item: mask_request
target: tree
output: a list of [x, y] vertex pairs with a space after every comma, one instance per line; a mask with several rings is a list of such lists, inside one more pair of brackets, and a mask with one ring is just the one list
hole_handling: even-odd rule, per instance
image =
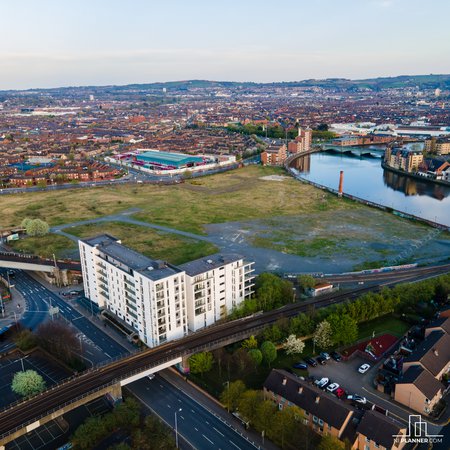
[[268, 341], [277, 342], [281, 341], [282, 337], [282, 333], [279, 327], [276, 324], [272, 326], [267, 328], [263, 331], [263, 338]]
[[220, 401], [226, 406], [229, 411], [234, 411], [237, 407], [242, 394], [246, 391], [246, 387], [243, 381], [239, 380], [230, 383], [228, 382], [226, 387], [220, 396]]
[[309, 289], [313, 288], [316, 284], [316, 280], [310, 275], [299, 275], [297, 278], [298, 283], [301, 291], [304, 293]]
[[238, 403], [238, 410], [241, 416], [248, 421], [253, 423], [255, 419], [258, 405], [263, 401], [263, 396], [261, 391], [251, 390], [247, 390], [242, 394], [240, 399]]
[[190, 356], [189, 361], [190, 371], [195, 374], [200, 373], [202, 378], [204, 373], [210, 371], [212, 367], [214, 360], [213, 356], [211, 352], [203, 352]]
[[349, 344], [357, 340], [358, 334], [358, 326], [356, 321], [347, 314], [332, 314], [328, 316], [327, 321], [330, 323], [332, 331], [332, 339], [335, 344]]
[[332, 337], [332, 331], [331, 326], [329, 322], [324, 320], [318, 324], [314, 332], [313, 339], [314, 344], [318, 346], [321, 349], [325, 350], [329, 348], [333, 344]]
[[222, 375], [222, 363], [224, 362], [225, 358], [225, 351], [223, 347], [220, 347], [220, 348], [213, 350], [213, 357], [217, 364], [219, 371], [219, 376], [221, 379]]
[[264, 342], [263, 342], [260, 349], [263, 357], [263, 359], [269, 366], [270, 368], [270, 364], [276, 359], [277, 355], [277, 350], [274, 344], [270, 341], [266, 341]]
[[255, 369], [254, 363], [250, 356], [246, 350], [241, 348], [234, 352], [233, 357], [233, 363], [237, 372], [243, 376], [247, 375]]
[[11, 387], [13, 392], [17, 394], [25, 397], [30, 395], [34, 395], [41, 392], [45, 390], [45, 383], [41, 375], [39, 375], [36, 371], [32, 370], [29, 370], [16, 373], [13, 378]]
[[284, 341], [283, 347], [288, 355], [300, 354], [304, 351], [305, 345], [304, 341], [298, 338], [293, 334], [289, 335], [285, 342]]
[[301, 420], [303, 416], [301, 410], [295, 406], [286, 406], [277, 412], [273, 420], [274, 424], [274, 434], [281, 445], [281, 449], [285, 447], [286, 442], [292, 443], [292, 441], [297, 441], [297, 434], [301, 428]]
[[308, 336], [313, 332], [314, 328], [314, 322], [310, 315], [301, 312], [298, 316], [294, 317], [290, 320], [289, 333], [294, 334], [298, 336]]
[[263, 358], [262, 352], [258, 349], [250, 349], [248, 352], [249, 357], [250, 357], [255, 365], [255, 366], [259, 366], [262, 362]]
[[323, 435], [319, 444], [317, 448], [319, 450], [340, 450], [340, 449], [344, 450], [345, 446], [345, 444], [336, 438], [330, 435]]
[[247, 349], [255, 349], [258, 347], [258, 343], [256, 338], [252, 335], [247, 339], [242, 342], [242, 348]]
[[47, 321], [39, 326], [36, 331], [36, 335], [40, 346], [53, 355], [66, 363], [71, 364], [77, 358], [77, 354], [81, 351], [79, 341], [73, 328], [68, 326], [60, 320], [56, 320], [52, 321]]
[[21, 331], [15, 336], [14, 340], [17, 346], [20, 350], [25, 351], [29, 350], [33, 348], [37, 345], [37, 340], [35, 335], [29, 329], [25, 329]]
[[273, 402], [269, 400], [265, 400], [260, 403], [257, 406], [256, 412], [254, 420], [254, 427], [260, 432], [264, 431], [269, 436], [273, 427], [274, 418], [277, 408]]
[[[45, 222], [39, 219], [33, 219], [35, 220], [30, 220], [26, 222], [26, 231], [29, 236], [41, 236], [46, 235], [49, 231], [49, 225]], [[24, 222], [23, 220], [22, 223]]]
[[256, 278], [256, 295], [260, 308], [267, 311], [281, 306], [292, 301], [293, 290], [293, 286], [291, 282], [284, 280], [273, 274], [267, 273], [263, 273]]

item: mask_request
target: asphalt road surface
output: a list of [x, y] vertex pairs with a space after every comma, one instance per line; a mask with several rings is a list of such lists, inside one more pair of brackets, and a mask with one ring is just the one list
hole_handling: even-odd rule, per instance
[[46, 320], [49, 316], [49, 308], [58, 307], [59, 311], [58, 315], [62, 317], [69, 322], [81, 332], [81, 340], [85, 343], [93, 343], [95, 347], [98, 347], [101, 358], [95, 362], [105, 361], [129, 353], [126, 349], [96, 326], [69, 304], [62, 299], [56, 294], [49, 290], [25, 272], [16, 270], [14, 278], [11, 281], [24, 298], [26, 303], [26, 311], [20, 321], [23, 327], [34, 329]]
[[138, 398], [165, 421], [170, 427], [174, 428], [175, 412], [177, 412], [177, 424], [178, 432], [186, 437], [189, 444], [194, 448], [202, 450], [255, 450], [255, 446], [222, 421], [210, 413], [195, 401], [171, 385], [160, 376], [156, 376], [153, 380], [143, 379], [127, 386]]

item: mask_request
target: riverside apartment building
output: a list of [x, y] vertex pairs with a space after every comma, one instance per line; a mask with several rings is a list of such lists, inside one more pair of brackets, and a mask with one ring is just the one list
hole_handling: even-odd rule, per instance
[[122, 245], [120, 241], [112, 236], [105, 234], [79, 241], [79, 245], [85, 295], [101, 308], [113, 314], [138, 335], [147, 346], [152, 347], [184, 336], [190, 331], [195, 331], [212, 324], [217, 320], [224, 318], [231, 309], [253, 294], [253, 263], [244, 261], [243, 257], [238, 255], [218, 254], [199, 259], [180, 266], [176, 266], [160, 260], [154, 260]]

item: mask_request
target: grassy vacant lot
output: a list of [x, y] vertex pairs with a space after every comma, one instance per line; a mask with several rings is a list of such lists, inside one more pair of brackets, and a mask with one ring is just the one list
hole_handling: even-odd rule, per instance
[[66, 231], [78, 237], [83, 238], [91, 237], [103, 233], [107, 233], [121, 240], [123, 244], [151, 258], [158, 259], [163, 259], [173, 264], [181, 264], [219, 251], [215, 246], [207, 242], [197, 241], [171, 234], [153, 230], [145, 227], [117, 222], [108, 222], [110, 223], [92, 224], [68, 228]]
[[68, 257], [67, 252], [75, 250], [77, 246], [73, 241], [63, 236], [50, 234], [42, 237], [30, 237], [10, 242], [9, 244], [14, 250], [19, 252], [38, 255], [47, 258], [51, 258], [54, 253], [57, 258]]
[[190, 181], [180, 185], [166, 186], [142, 185], [130, 186], [117, 186], [30, 193], [2, 196], [0, 200], [0, 226], [6, 227], [18, 225], [24, 217], [39, 218], [46, 220], [51, 226], [114, 214], [133, 207], [143, 210], [134, 216], [138, 219], [198, 233], [202, 233], [204, 224], [244, 220], [333, 210], [362, 208], [361, 206], [344, 201], [293, 179], [287, 178], [282, 182], [261, 180], [260, 177], [282, 173], [282, 169], [257, 166], [252, 166], [241, 169]]

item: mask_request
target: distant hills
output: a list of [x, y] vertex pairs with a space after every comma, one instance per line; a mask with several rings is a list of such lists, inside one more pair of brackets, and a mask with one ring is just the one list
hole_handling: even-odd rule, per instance
[[[240, 89], [274, 87], [319, 87], [344, 91], [351, 91], [365, 89], [377, 91], [390, 88], [404, 88], [408, 87], [422, 89], [450, 89], [450, 74], [431, 75], [404, 75], [393, 77], [385, 77], [354, 80], [341, 78], [311, 79], [299, 81], [264, 83], [223, 81], [195, 80], [160, 82], [140, 84], [97, 86], [87, 86], [44, 89], [30, 89], [26, 91], [52, 92], [57, 91], [61, 93], [65, 91], [88, 91], [100, 93], [125, 91], [146, 92], [161, 92], [165, 88], [168, 93], [183, 91], [188, 91], [192, 89], [218, 89], [231, 88]], [[5, 93], [20, 92], [10, 90], [1, 92]]]

